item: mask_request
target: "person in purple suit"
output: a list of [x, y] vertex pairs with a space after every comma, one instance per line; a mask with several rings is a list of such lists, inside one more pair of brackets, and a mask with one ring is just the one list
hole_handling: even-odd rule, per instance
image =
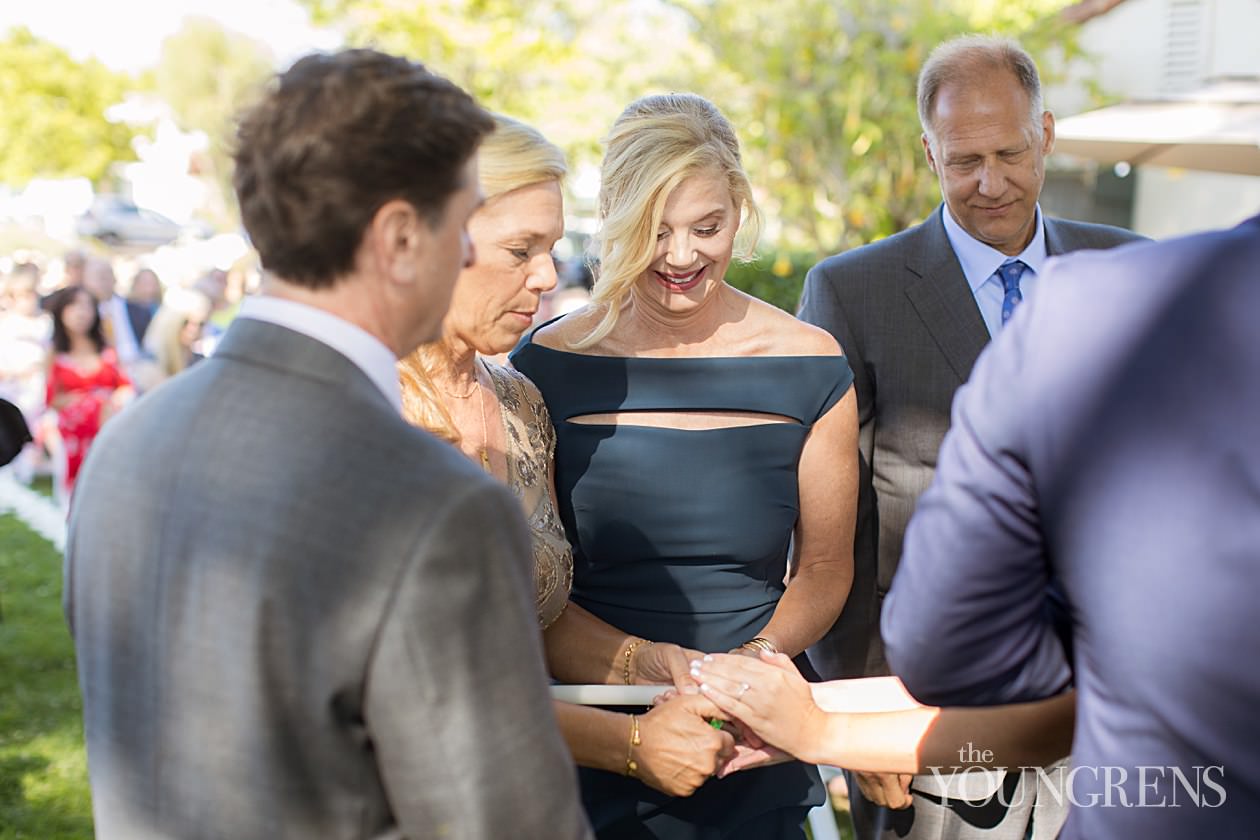
[[1260, 336], [1253, 323], [1260, 306], [1260, 216], [1230, 230], [1065, 257], [1049, 264], [1038, 300], [1025, 305], [983, 354], [957, 399], [934, 482], [922, 498], [907, 532], [904, 554], [884, 610], [882, 628], [890, 664], [919, 702], [944, 705], [986, 705], [1046, 698], [1075, 683], [1078, 699], [1072, 769], [1064, 788], [1072, 807], [1061, 837], [1069, 840], [1250, 837], [1260, 816], [1260, 671], [1254, 600], [1260, 581], [1260, 438], [1247, 430], [1260, 413]]

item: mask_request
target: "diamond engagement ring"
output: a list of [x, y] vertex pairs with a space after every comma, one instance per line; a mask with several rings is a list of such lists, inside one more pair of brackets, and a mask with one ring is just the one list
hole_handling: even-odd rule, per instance
[[751, 686], [746, 682], [742, 682], [739, 687], [737, 698], [741, 698], [750, 690]]

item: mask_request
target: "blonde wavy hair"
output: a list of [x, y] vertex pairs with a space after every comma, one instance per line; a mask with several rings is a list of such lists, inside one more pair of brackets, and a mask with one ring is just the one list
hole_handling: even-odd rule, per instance
[[[534, 128], [508, 117], [495, 114], [495, 128], [482, 142], [478, 150], [479, 183], [486, 203], [491, 203], [495, 198], [521, 188], [550, 181], [562, 182], [567, 172], [564, 153]], [[404, 415], [408, 421], [456, 445], [462, 438], [445, 407], [431, 373], [439, 366], [447, 351], [443, 338], [418, 348], [398, 363], [403, 402]]]
[[618, 117], [606, 139], [599, 195], [598, 272], [592, 293], [593, 301], [604, 306], [603, 318], [589, 334], [570, 344], [573, 349], [589, 348], [607, 336], [615, 326], [636, 281], [648, 267], [656, 254], [656, 236], [667, 200], [674, 189], [690, 176], [714, 171], [725, 178], [741, 222], [735, 248], [735, 258], [745, 262], [753, 258], [762, 220], [743, 166], [737, 136], [728, 119], [709, 101], [690, 92], [645, 96], [631, 103]]
[[176, 288], [170, 291], [153, 317], [145, 333], [143, 341], [145, 349], [154, 359], [161, 378], [165, 379], [180, 373], [189, 365], [191, 351], [182, 343], [183, 331], [190, 321], [205, 322], [213, 311], [212, 301], [203, 293], [193, 289]]

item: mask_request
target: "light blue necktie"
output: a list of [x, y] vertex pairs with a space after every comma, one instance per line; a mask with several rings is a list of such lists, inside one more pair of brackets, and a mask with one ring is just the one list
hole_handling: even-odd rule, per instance
[[1001, 281], [1004, 289], [1004, 295], [1001, 312], [1001, 321], [1004, 326], [1013, 313], [1014, 309], [1023, 300], [1019, 285], [1020, 278], [1027, 267], [1025, 263], [1017, 259], [1003, 263], [995, 273]]

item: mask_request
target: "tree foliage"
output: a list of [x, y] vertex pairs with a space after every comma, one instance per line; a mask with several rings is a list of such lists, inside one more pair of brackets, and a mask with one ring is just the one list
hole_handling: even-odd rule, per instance
[[0, 183], [21, 187], [34, 178], [86, 177], [96, 183], [104, 179], [115, 162], [136, 159], [131, 142], [136, 132], [131, 126], [107, 119], [107, 109], [121, 102], [133, 86], [129, 77], [111, 71], [95, 60], [78, 62], [60, 47], [36, 37], [21, 26], [8, 32], [0, 42], [0, 101], [5, 105], [0, 127]]
[[749, 170], [771, 224], [769, 234], [779, 246], [827, 253], [854, 247], [901, 230], [920, 219], [940, 200], [938, 188], [924, 161], [916, 105], [916, 81], [921, 64], [935, 45], [959, 34], [980, 31], [1016, 37], [1033, 54], [1048, 77], [1061, 58], [1077, 54], [1069, 29], [1055, 16], [1064, 0], [1048, 0], [1018, 4], [999, 2], [942, 3], [937, 0], [796, 0], [791, 5], [743, 3], [737, 0], [674, 0], [692, 19], [694, 32], [722, 69], [721, 88], [711, 94], [740, 129]]
[[575, 163], [597, 159], [599, 140], [625, 104], [645, 91], [676, 86], [681, 57], [672, 49], [660, 50], [661, 43], [692, 44], [685, 19], [660, 4], [628, 3], [609, 4], [600, 0], [431, 0], [421, 4], [386, 0], [301, 0], [319, 24], [337, 26], [351, 45], [375, 47], [417, 60], [470, 91], [484, 106], [530, 122], [568, 151]]
[[598, 156], [598, 141], [622, 107], [635, 97], [654, 91], [688, 89], [709, 97], [731, 117], [744, 145], [746, 165], [767, 215], [766, 247], [821, 253], [856, 246], [901, 229], [923, 217], [940, 198], [923, 158], [915, 100], [917, 72], [933, 45], [956, 35], [978, 30], [1016, 37], [1034, 54], [1047, 78], [1077, 54], [1071, 26], [1058, 14], [1068, 1], [942, 0], [795, 0], [789, 3], [750, 3], [743, 0], [670, 0], [664, 3], [607, 4], [590, 0], [444, 0], [417, 4], [386, 0], [304, 0], [319, 22], [341, 25], [353, 43], [374, 45], [418, 58], [465, 87], [487, 105], [535, 123], [583, 162]]
[[208, 154], [199, 167], [218, 189], [222, 198], [217, 215], [232, 217], [231, 161], [236, 115], [258, 95], [273, 70], [274, 57], [266, 44], [227, 29], [211, 19], [193, 17], [185, 20], [180, 29], [163, 41], [159, 62], [149, 80], [159, 97], [169, 105], [183, 131], [202, 131], [209, 140]]

